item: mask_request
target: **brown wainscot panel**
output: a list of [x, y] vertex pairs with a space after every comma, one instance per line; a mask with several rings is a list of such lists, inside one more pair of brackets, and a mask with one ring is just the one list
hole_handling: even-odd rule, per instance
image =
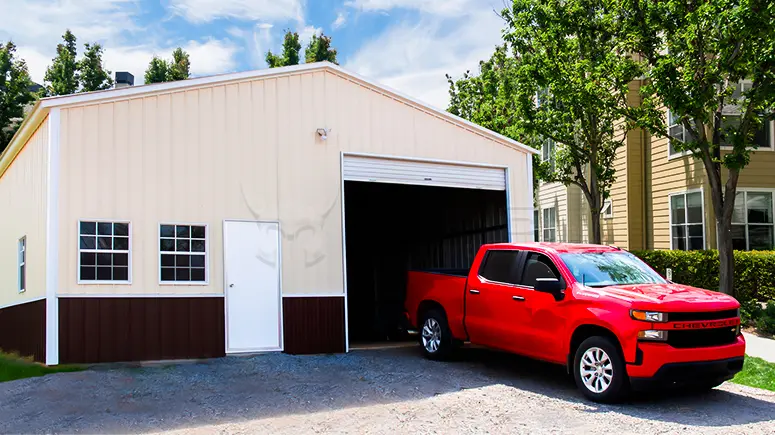
[[30, 302], [0, 309], [0, 349], [6, 352], [15, 352], [24, 357], [30, 357], [39, 362], [45, 362], [46, 334], [46, 299]]
[[224, 301], [222, 297], [159, 297], [109, 298], [92, 297], [88, 298], [59, 298], [59, 350], [61, 363], [89, 363], [208, 358], [221, 357], [225, 355]]
[[345, 351], [344, 297], [338, 296], [330, 297], [283, 297], [284, 352], [292, 354], [340, 353]]

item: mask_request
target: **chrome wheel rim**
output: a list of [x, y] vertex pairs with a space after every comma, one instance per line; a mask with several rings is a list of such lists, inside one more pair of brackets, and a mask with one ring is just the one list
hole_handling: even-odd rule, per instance
[[425, 350], [430, 353], [435, 353], [439, 348], [441, 340], [441, 329], [439, 323], [433, 318], [429, 318], [425, 320], [422, 331], [422, 340]]
[[610, 386], [612, 382], [614, 373], [611, 359], [607, 353], [602, 349], [597, 347], [592, 347], [584, 353], [579, 364], [581, 378], [584, 385], [589, 391], [599, 394], [605, 392]]

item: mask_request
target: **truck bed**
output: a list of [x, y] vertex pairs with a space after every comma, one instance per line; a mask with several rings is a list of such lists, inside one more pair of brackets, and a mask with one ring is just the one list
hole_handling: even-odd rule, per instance
[[421, 271], [409, 271], [407, 279], [407, 290], [405, 307], [411, 326], [418, 327], [422, 319], [418, 319], [418, 312], [424, 301], [432, 301], [444, 307], [450, 329], [455, 338], [466, 339], [463, 325], [464, 301], [468, 270], [454, 269], [429, 269]]

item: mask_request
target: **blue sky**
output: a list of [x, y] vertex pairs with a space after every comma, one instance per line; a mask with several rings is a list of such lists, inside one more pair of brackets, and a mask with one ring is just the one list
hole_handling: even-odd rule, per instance
[[27, 61], [33, 79], [41, 82], [46, 67], [55, 53], [55, 47], [65, 29], [70, 27], [80, 42], [100, 42], [105, 48], [105, 64], [112, 71], [130, 71], [140, 83], [144, 70], [153, 54], [168, 58], [175, 47], [182, 46], [190, 53], [193, 74], [199, 76], [227, 72], [265, 68], [264, 55], [268, 49], [279, 50], [285, 28], [298, 31], [305, 45], [313, 33], [323, 32], [332, 37], [341, 66], [444, 109], [448, 100], [445, 72], [458, 77], [467, 69], [475, 70], [479, 60], [488, 57], [499, 40], [502, 22], [494, 11], [502, 9], [505, 0], [149, 0], [0, 0], [0, 41], [11, 39], [19, 46], [18, 54]]

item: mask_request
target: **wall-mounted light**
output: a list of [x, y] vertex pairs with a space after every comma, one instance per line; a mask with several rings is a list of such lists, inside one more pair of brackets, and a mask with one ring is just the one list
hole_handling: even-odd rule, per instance
[[331, 130], [329, 127], [329, 129], [323, 128], [318, 128], [316, 131], [319, 136], [320, 136], [322, 140], [326, 141]]

